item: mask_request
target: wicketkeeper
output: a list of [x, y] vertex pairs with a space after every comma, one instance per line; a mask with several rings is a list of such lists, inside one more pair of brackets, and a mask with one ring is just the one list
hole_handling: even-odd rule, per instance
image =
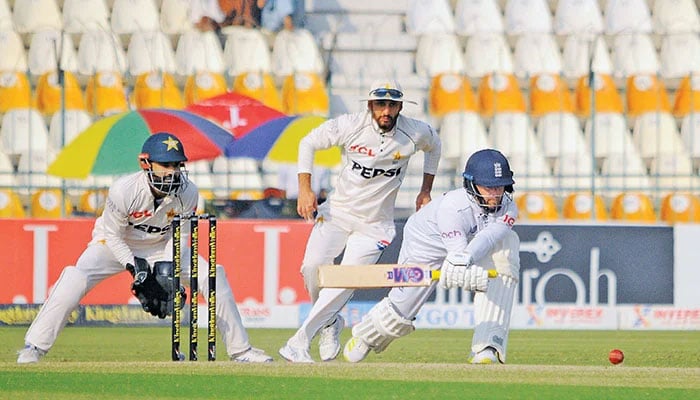
[[[66, 266], [25, 336], [25, 347], [19, 351], [17, 362], [21, 364], [38, 362], [53, 346], [58, 335], [65, 325], [71, 312], [78, 306], [80, 301], [92, 288], [103, 280], [127, 270], [134, 277], [131, 289], [145, 311], [162, 319], [172, 314], [174, 293], [184, 297], [184, 288], [174, 288], [172, 282], [172, 247], [171, 222], [175, 215], [196, 212], [198, 189], [188, 178], [184, 163], [187, 159], [182, 143], [171, 133], [161, 132], [150, 136], [144, 143], [139, 158], [141, 171], [117, 179], [110, 189], [104, 212], [95, 222], [91, 241], [74, 266]], [[243, 362], [268, 362], [273, 360], [261, 350], [251, 347], [223, 267], [217, 265], [216, 302], [217, 325], [231, 360]], [[205, 294], [208, 290], [208, 274], [199, 274], [199, 289]], [[184, 261], [182, 274], [184, 283], [189, 281], [189, 262]], [[189, 226], [184, 224], [182, 237], [185, 244], [189, 239]], [[189, 260], [189, 246], [184, 245], [182, 259]], [[200, 256], [200, 264], [208, 268], [206, 260]]]
[[[514, 179], [508, 161], [499, 151], [486, 149], [474, 153], [467, 162], [463, 176], [464, 187], [448, 192], [432, 201], [409, 218], [404, 228], [404, 233], [398, 264], [427, 264], [433, 269], [441, 269], [439, 285], [447, 289], [458, 287], [474, 292], [475, 326], [468, 362], [476, 364], [505, 363], [511, 312], [519, 275], [519, 238], [512, 228], [519, 212], [512, 198]], [[430, 287], [394, 287], [352, 330], [353, 337], [344, 346], [344, 356], [347, 361], [358, 362], [364, 359], [370, 351], [381, 352], [395, 339], [410, 334], [414, 329], [413, 320], [438, 283], [434, 282]], [[498, 278], [488, 279], [488, 269], [497, 269]]]

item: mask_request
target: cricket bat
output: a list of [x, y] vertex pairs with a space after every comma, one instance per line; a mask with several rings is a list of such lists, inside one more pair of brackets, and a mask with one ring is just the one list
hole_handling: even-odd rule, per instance
[[[378, 264], [374, 265], [360, 265], [356, 266], [340, 265], [327, 265], [319, 267], [319, 286], [327, 288], [350, 288], [354, 289], [361, 288], [406, 287], [413, 287], [428, 286], [434, 281], [439, 279], [440, 271], [430, 269], [427, 265], [419, 264]], [[489, 278], [496, 278], [497, 270], [488, 270]]]

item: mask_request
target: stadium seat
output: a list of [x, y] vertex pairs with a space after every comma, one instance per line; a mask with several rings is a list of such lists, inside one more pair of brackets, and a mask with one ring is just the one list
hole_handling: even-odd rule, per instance
[[3, 116], [0, 131], [0, 145], [5, 154], [9, 156], [18, 155], [24, 158], [37, 158], [46, 157], [46, 153], [51, 149], [48, 139], [48, 131], [44, 120], [38, 110], [31, 108], [18, 109], [18, 108], [7, 111]]
[[562, 209], [563, 218], [567, 219], [582, 220], [591, 220], [591, 219], [603, 221], [608, 219], [608, 214], [603, 197], [597, 194], [593, 197], [590, 193], [580, 192], [574, 192], [576, 193], [571, 193], [565, 197]]
[[222, 73], [216, 73], [208, 71], [200, 71], [188, 76], [184, 88], [185, 105], [190, 105], [199, 101], [222, 94], [227, 92], [227, 86], [225, 78]]
[[73, 207], [72, 203], [68, 197], [63, 195], [60, 189], [40, 189], [33, 192], [31, 197], [30, 210], [31, 216], [35, 218], [60, 218], [66, 216], [71, 216]]
[[499, 33], [485, 33], [472, 36], [468, 38], [464, 54], [465, 60], [465, 73], [471, 78], [481, 78], [492, 73], [500, 73], [509, 74], [514, 72], [514, 64], [511, 52], [510, 47], [507, 43], [504, 35]]
[[551, 194], [543, 192], [529, 192], [516, 196], [516, 201], [519, 211], [519, 215], [525, 219], [534, 220], [557, 220], [559, 217], [559, 212], [555, 200]]
[[443, 33], [441, 34], [424, 34], [419, 39], [416, 51], [416, 73], [429, 79], [444, 73], [453, 73], [460, 74], [465, 71], [463, 52], [457, 36], [453, 34]]
[[664, 83], [654, 75], [648, 74], [641, 74], [628, 77], [626, 87], [627, 116], [633, 118], [645, 113], [654, 112], [659, 112], [670, 113], [671, 109], [669, 98]]
[[87, 111], [81, 110], [65, 110], [64, 114], [61, 112], [54, 113], [49, 124], [49, 142], [52, 147], [56, 149], [60, 149], [70, 142], [80, 133], [92, 124], [92, 119]]
[[691, 193], [676, 192], [678, 193], [670, 193], [664, 196], [663, 196], [660, 209], [660, 220], [670, 223], [685, 222], [700, 222], [700, 199]]
[[652, 29], [652, 23], [650, 11], [646, 0], [627, 0], [623, 1], [607, 1], [604, 12], [605, 32], [608, 35], [616, 35], [622, 33], [651, 33]]
[[99, 216], [104, 209], [108, 193], [108, 189], [90, 189], [83, 191], [79, 198], [78, 204], [76, 208], [76, 211], [82, 214], [95, 216]]
[[74, 44], [70, 34], [61, 32], [60, 30], [41, 30], [32, 34], [28, 54], [28, 68], [31, 75], [37, 77], [51, 71], [57, 70], [59, 66], [64, 71], [76, 72], [78, 69], [78, 62]]
[[298, 28], [292, 31], [282, 30], [276, 34], [271, 53], [271, 70], [274, 75], [279, 78], [290, 76], [300, 72], [321, 75], [325, 72], [325, 65], [316, 41], [309, 30]]
[[0, 32], [5, 31], [10, 31], [14, 32], [13, 19], [12, 12], [7, 0], [0, 0]]
[[590, 68], [597, 74], [611, 75], [613, 72], [613, 66], [608, 47], [603, 37], [592, 34], [574, 34], [566, 36], [562, 52], [563, 66], [563, 72], [565, 77], [569, 79], [577, 79], [588, 76]]
[[578, 153], [568, 154], [562, 154], [554, 159], [552, 177], [557, 188], [566, 191], [576, 191], [589, 190], [592, 186], [592, 182], [599, 182], [599, 177], [595, 172], [593, 165], [593, 160], [589, 151], [585, 150]]
[[14, 1], [13, 14], [14, 29], [20, 33], [32, 33], [44, 29], [49, 29], [62, 30], [62, 17], [56, 0], [32, 0], [30, 1]]
[[63, 86], [59, 82], [58, 71], [52, 71], [44, 74], [38, 80], [35, 92], [35, 103], [38, 110], [46, 116], [50, 116], [63, 108], [67, 110], [86, 110], [86, 106], [83, 93], [78, 80], [74, 74], [69, 71], [63, 71]]
[[700, 113], [692, 112], [683, 117], [681, 124], [681, 138], [693, 161], [694, 166], [697, 170], [700, 166]]
[[447, 164], [457, 172], [463, 170], [466, 161], [471, 154], [478, 150], [491, 147], [487, 132], [482, 120], [476, 112], [470, 111], [458, 111], [445, 114], [440, 125], [439, 133], [442, 143], [441, 163]]
[[310, 72], [297, 72], [296, 74], [287, 76], [284, 80], [282, 90], [283, 112], [290, 115], [309, 115], [328, 116], [329, 112], [329, 99], [326, 87], [321, 77], [317, 74]]
[[469, 112], [478, 112], [478, 107], [475, 96], [471, 88], [469, 79], [465, 76], [453, 73], [444, 73], [435, 76], [432, 78], [429, 90], [429, 109], [430, 115], [436, 118], [441, 118], [448, 113], [464, 111]]
[[261, 32], [257, 29], [239, 27], [235, 27], [227, 33], [224, 49], [224, 63], [230, 76], [236, 77], [248, 72], [271, 73], [271, 58], [269, 49], [265, 38]]
[[658, 155], [651, 160], [649, 173], [650, 179], [656, 190], [662, 193], [685, 191], [695, 191], [700, 190], [700, 177], [694, 174], [693, 164], [689, 155], [684, 151], [673, 154], [662, 154]]
[[544, 156], [551, 160], [561, 159], [564, 163], [579, 154], [590, 156], [587, 144], [584, 142], [583, 135], [579, 120], [573, 113], [557, 112], [553, 112], [541, 116], [537, 123], [537, 136], [542, 146]]
[[160, 23], [161, 31], [169, 35], [177, 35], [186, 33], [196, 30], [189, 17], [190, 0], [162, 0], [160, 11]]
[[622, 191], [648, 191], [652, 187], [651, 182], [647, 173], [647, 168], [639, 155], [636, 151], [625, 153], [612, 153], [608, 154], [601, 167], [600, 186], [606, 194], [618, 193]]
[[109, 21], [110, 15], [110, 11], [105, 0], [63, 0], [62, 14], [63, 20], [63, 27], [66, 32], [74, 34], [81, 34], [93, 30], [100, 30], [107, 31], [111, 30]]
[[514, 53], [514, 73], [520, 78], [530, 78], [537, 75], [544, 74], [553, 74], [558, 75], [562, 73], [563, 69], [562, 55], [553, 35], [546, 33], [521, 34], [516, 41]]
[[111, 16], [111, 23], [112, 31], [117, 34], [132, 34], [137, 32], [152, 31], [160, 31], [160, 19], [158, 9], [154, 0], [113, 0]]
[[13, 187], [16, 185], [15, 172], [15, 165], [10, 157], [2, 151], [0, 151], [0, 187]]
[[[595, 74], [594, 78], [595, 98], [595, 108], [598, 113], [609, 113], [622, 114], [624, 109], [622, 99], [611, 75], [603, 74]], [[581, 117], [589, 117], [591, 110], [591, 96], [589, 84], [587, 75], [579, 78], [575, 91], [576, 106], [577, 114]]]
[[406, 15], [406, 31], [411, 34], [415, 35], [419, 35], [437, 33], [454, 33], [455, 29], [454, 17], [448, 0], [435, 0], [431, 1], [413, 0], [409, 0]]
[[660, 35], [664, 35], [678, 33], [685, 33], [692, 32], [696, 33], [700, 31], [700, 17], [695, 0], [674, 0], [672, 1], [654, 1], [653, 5], [652, 20], [654, 32]]
[[508, 35], [519, 35], [537, 33], [550, 33], [553, 31], [552, 26], [552, 16], [548, 5], [547, 0], [508, 0], [505, 5], [504, 10], [505, 30]]
[[124, 112], [129, 109], [123, 80], [120, 73], [116, 72], [99, 72], [89, 78], [85, 92], [87, 109], [93, 116], [100, 117]]
[[131, 98], [131, 102], [136, 109], [153, 108], [161, 108], [182, 109], [185, 105], [182, 93], [178, 87], [173, 76], [170, 73], [150, 72], [139, 75], [136, 80]]
[[634, 75], [645, 74], [655, 74], [659, 73], [661, 69], [657, 51], [650, 35], [643, 33], [628, 33], [626, 34], [619, 34], [614, 37], [611, 54], [613, 62], [614, 71], [614, 75], [619, 78], [626, 78]]
[[154, 71], [158, 71], [170, 74], [177, 73], [175, 54], [170, 40], [163, 32], [157, 31], [140, 31], [132, 33], [126, 53], [129, 73], [134, 77]]
[[246, 158], [233, 158], [217, 157], [212, 164], [212, 180], [214, 184], [214, 195], [219, 198], [242, 199], [240, 200], [249, 199], [253, 200], [262, 198], [262, 193], [264, 188], [263, 181], [255, 160]]
[[627, 192], [616, 195], [612, 201], [611, 210], [611, 218], [615, 220], [620, 220], [640, 222], [655, 222], [657, 219], [653, 203], [650, 197], [644, 193], [632, 192]]
[[42, 152], [35, 151], [20, 156], [16, 177], [18, 192], [24, 196], [28, 196], [31, 192], [33, 188], [58, 188], [62, 187], [63, 181], [61, 179], [46, 173], [48, 165], [56, 156], [56, 150], [51, 147]]
[[218, 38], [213, 31], [203, 32], [196, 30], [183, 33], [179, 38], [175, 52], [175, 60], [177, 73], [182, 76], [191, 76], [199, 72], [210, 72], [218, 74], [223, 74], [225, 70], [222, 48]]
[[588, 34], [599, 34], [603, 32], [603, 21], [601, 11], [597, 1], [563, 0], [556, 1], [556, 7], [554, 15], [554, 31], [557, 35]]
[[566, 83], [558, 74], [550, 74], [547, 73], [535, 76], [530, 79], [530, 88], [529, 92], [530, 100], [530, 112], [533, 117], [536, 118], [549, 113], [572, 113], [575, 111], [574, 106], [573, 95]]
[[[598, 161], [604, 162], [608, 155], [613, 154], [633, 154], [639, 157], [638, 152], [632, 140], [631, 133], [627, 127], [627, 123], [624, 115], [619, 113], [603, 113], [598, 113], [593, 117], [589, 117], [585, 122], [584, 134], [586, 143], [593, 143], [591, 147]], [[596, 137], [592, 138], [593, 134]]]
[[497, 0], [484, 0], [480, 1], [464, 0], [458, 0], [455, 7], [455, 32], [461, 36], [470, 36], [485, 33], [499, 33], [503, 34], [505, 30], [503, 18], [501, 10]]
[[127, 71], [127, 61], [126, 54], [117, 35], [109, 31], [93, 30], [82, 34], [79, 43], [78, 51], [77, 55], [78, 59], [78, 72], [85, 76], [91, 76], [96, 73], [116, 71], [124, 75]]
[[635, 121], [632, 138], [642, 158], [648, 165], [654, 157], [665, 154], [683, 154], [684, 148], [675, 119], [669, 112], [648, 112], [638, 116]]
[[200, 195], [203, 192], [208, 192], [212, 195], [209, 199], [213, 198], [213, 194], [211, 191], [214, 187], [214, 181], [212, 177], [212, 163], [208, 160], [199, 160], [187, 163], [188, 176], [197, 186], [200, 191]]
[[0, 59], [0, 71], [12, 71], [25, 73], [28, 67], [26, 52], [21, 38], [11, 27], [7, 30], [0, 30], [0, 54], [4, 55]]
[[496, 73], [485, 76], [481, 78], [478, 90], [479, 108], [482, 115], [486, 117], [493, 115], [494, 113], [519, 112], [525, 113], [526, 109], [525, 99], [523, 94], [520, 90], [517, 79], [514, 74], [504, 74]]
[[682, 79], [676, 92], [673, 108], [673, 115], [677, 118], [682, 118], [691, 113], [696, 113], [700, 111], [700, 75], [692, 74]]
[[700, 39], [696, 33], [678, 33], [665, 35], [661, 38], [661, 48], [659, 54], [661, 72], [661, 76], [665, 79], [677, 79], [686, 77], [693, 73], [700, 70]]
[[13, 190], [9, 188], [0, 188], [0, 218], [23, 218], [26, 216], [24, 208], [20, 198], [18, 194]]
[[4, 113], [11, 109], [22, 108], [29, 108], [33, 106], [32, 91], [31, 85], [27, 76], [24, 72], [6, 71], [0, 73], [0, 113]]
[[249, 72], [236, 76], [232, 89], [235, 92], [251, 97], [260, 101], [266, 105], [280, 111], [283, 110], [281, 95], [277, 89], [273, 78], [270, 73]]

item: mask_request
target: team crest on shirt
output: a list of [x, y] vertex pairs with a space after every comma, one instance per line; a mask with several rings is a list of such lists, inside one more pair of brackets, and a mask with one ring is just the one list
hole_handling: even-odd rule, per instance
[[390, 242], [386, 240], [381, 240], [376, 243], [378, 250], [385, 250], [390, 244]]
[[394, 164], [401, 160], [403, 157], [400, 152], [397, 151], [397, 152], [393, 154], [393, 162]]

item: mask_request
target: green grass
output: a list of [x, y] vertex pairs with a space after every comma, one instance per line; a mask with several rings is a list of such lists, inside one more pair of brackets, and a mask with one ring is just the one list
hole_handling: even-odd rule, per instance
[[[351, 364], [340, 360], [310, 365], [290, 364], [279, 358], [276, 351], [294, 331], [287, 329], [250, 329], [252, 344], [269, 352], [277, 361], [267, 365], [243, 365], [228, 361], [222, 343], [218, 344], [218, 362], [169, 362], [169, 328], [97, 328], [69, 327], [62, 333], [52, 351], [37, 365], [18, 365], [14, 362], [26, 328], [0, 327], [0, 399], [316, 399], [418, 399], [482, 398], [501, 399], [681, 399], [700, 398], [700, 331], [512, 331], [507, 365], [476, 366], [465, 363], [472, 331], [448, 330], [420, 330], [394, 343], [383, 354], [372, 354], [363, 363]], [[611, 348], [621, 348], [626, 356], [624, 364], [613, 366], [606, 359]], [[318, 359], [317, 348], [314, 344], [311, 355]], [[343, 340], [349, 337], [350, 329], [344, 329]]]

